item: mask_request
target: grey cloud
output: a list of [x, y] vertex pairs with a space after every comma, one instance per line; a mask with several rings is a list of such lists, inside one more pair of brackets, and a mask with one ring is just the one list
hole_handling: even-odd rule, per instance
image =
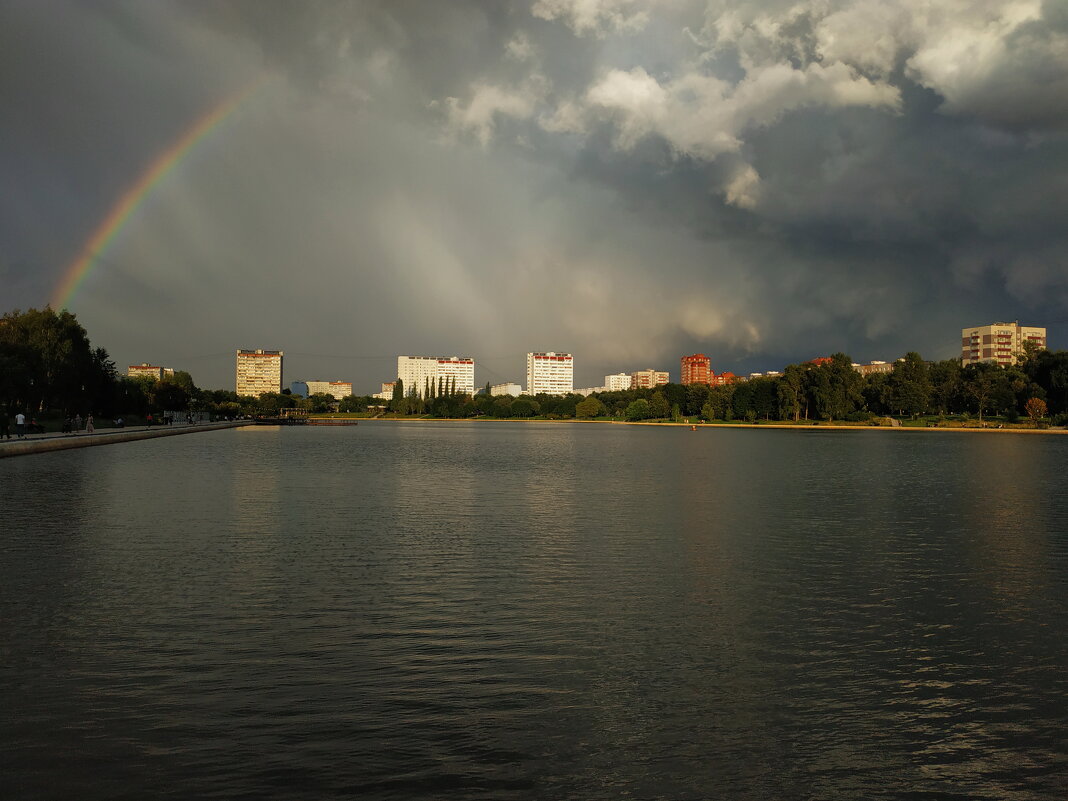
[[[287, 378], [352, 378], [363, 392], [390, 378], [397, 352], [474, 354], [484, 379], [519, 380], [525, 350], [565, 348], [578, 354], [578, 383], [595, 384], [607, 373], [652, 365], [673, 370], [682, 352], [707, 351], [718, 369], [773, 369], [790, 360], [843, 349], [860, 359], [890, 358], [915, 348], [933, 357], [952, 356], [956, 329], [995, 316], [1042, 322], [1066, 316], [1068, 268], [1065, 263], [1064, 14], [1058, 7], [961, 2], [924, 21], [911, 0], [753, 3], [635, 2], [256, 3], [56, 3], [15, 5], [0, 33], [6, 144], [0, 170], [19, 191], [0, 198], [1, 274], [10, 306], [38, 305], [119, 195], [188, 125], [230, 93], [265, 74], [271, 77], [241, 111], [195, 149], [138, 210], [79, 294], [74, 307], [94, 338], [124, 363], [156, 358], [190, 370], [203, 385], [229, 386], [235, 347], [281, 347], [287, 351]], [[952, 75], [952, 54], [977, 42], [965, 80]]]

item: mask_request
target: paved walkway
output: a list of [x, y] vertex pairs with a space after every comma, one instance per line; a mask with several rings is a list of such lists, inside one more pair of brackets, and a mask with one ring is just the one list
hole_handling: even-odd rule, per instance
[[110, 427], [96, 428], [92, 435], [83, 430], [75, 433], [47, 432], [43, 434], [27, 434], [20, 438], [12, 431], [11, 439], [0, 440], [0, 458], [4, 457], [107, 444], [229, 428], [246, 425], [249, 421], [223, 422], [214, 423], [176, 423], [169, 425]]

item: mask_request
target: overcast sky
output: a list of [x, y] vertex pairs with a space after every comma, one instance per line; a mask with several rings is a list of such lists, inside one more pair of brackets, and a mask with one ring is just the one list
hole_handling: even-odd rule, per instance
[[147, 195], [69, 304], [96, 344], [107, 348], [120, 366], [143, 361], [189, 370], [200, 386], [232, 388], [234, 348], [285, 349], [285, 379], [351, 379], [362, 393], [393, 377], [398, 353], [474, 356], [477, 382], [522, 381], [527, 350], [573, 351], [577, 386], [600, 385], [604, 374], [653, 367], [678, 375], [680, 355], [704, 351], [717, 371], [765, 370], [841, 350], [861, 361], [895, 358], [912, 349], [932, 359], [959, 355], [959, 328], [1006, 319], [1050, 327], [1050, 346], [1068, 348], [1068, 2], [976, 0], [590, 0], [365, 2], [123, 2], [11, 0], [0, 6], [0, 311], [43, 306], [116, 202], [201, 116], [250, 86], [253, 93]]

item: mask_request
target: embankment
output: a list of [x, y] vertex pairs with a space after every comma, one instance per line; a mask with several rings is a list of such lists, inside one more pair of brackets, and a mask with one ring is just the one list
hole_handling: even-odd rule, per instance
[[56, 435], [32, 436], [21, 439], [13, 439], [0, 442], [0, 458], [109, 444], [231, 428], [250, 424], [247, 420], [206, 424], [162, 426], [139, 428], [108, 429], [92, 434], [81, 433], [70, 435], [60, 434]]

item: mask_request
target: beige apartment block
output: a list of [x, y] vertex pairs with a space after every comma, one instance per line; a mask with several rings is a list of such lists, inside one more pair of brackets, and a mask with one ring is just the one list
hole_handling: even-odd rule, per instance
[[307, 381], [306, 384], [309, 397], [314, 394], [328, 394], [339, 400], [352, 395], [352, 383], [341, 381]]
[[250, 350], [238, 349], [236, 353], [236, 391], [237, 395], [257, 397], [264, 392], [280, 393], [282, 388], [282, 371], [283, 351], [263, 350], [264, 349]]
[[963, 366], [984, 362], [995, 363], [1002, 366], [1009, 366], [1017, 363], [1024, 353], [1024, 345], [1030, 341], [1040, 348], [1046, 348], [1046, 328], [1021, 326], [1015, 321], [962, 329], [961, 340], [962, 350], [961, 361]]
[[157, 381], [161, 381], [165, 378], [173, 377], [174, 373], [174, 369], [159, 366], [151, 365], [147, 363], [142, 363], [139, 365], [128, 365], [127, 377], [150, 377]]
[[665, 371], [658, 371], [651, 369], [638, 371], [631, 374], [632, 382], [632, 388], [653, 388], [669, 383], [669, 373]]

